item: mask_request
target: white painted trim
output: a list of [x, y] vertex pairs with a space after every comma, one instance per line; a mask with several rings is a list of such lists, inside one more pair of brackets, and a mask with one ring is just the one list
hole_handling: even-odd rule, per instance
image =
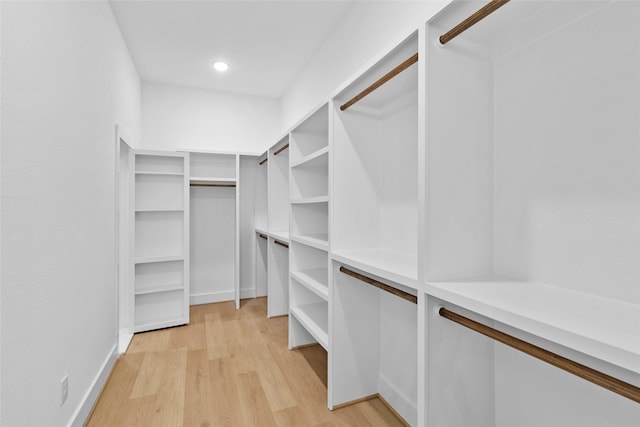
[[417, 407], [415, 402], [413, 402], [384, 377], [381, 375], [379, 378], [379, 387], [378, 385], [379, 395], [381, 396], [387, 401], [402, 418], [411, 425], [417, 425]]
[[254, 288], [243, 288], [245, 289], [240, 289], [240, 299], [250, 299], [256, 298], [255, 293], [256, 295], [256, 289]]
[[86, 422], [105, 384], [118, 358], [117, 347], [115, 343], [86, 393], [77, 409], [74, 413], [69, 424], [68, 425], [72, 427], [82, 427]]
[[234, 301], [235, 297], [235, 293], [234, 289], [229, 291], [224, 291], [195, 294], [190, 295], [189, 299], [190, 305], [196, 305], [214, 303], [219, 302]]
[[120, 330], [119, 334], [118, 347], [118, 354], [120, 355], [126, 352], [131, 341], [133, 337], [133, 333], [131, 332], [130, 328], [125, 328]]

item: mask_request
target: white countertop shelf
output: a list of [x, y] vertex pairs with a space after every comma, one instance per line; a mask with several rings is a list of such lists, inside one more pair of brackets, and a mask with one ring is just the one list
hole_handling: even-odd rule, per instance
[[303, 305], [296, 307], [290, 307], [290, 312], [305, 328], [316, 340], [324, 348], [328, 351], [328, 304], [325, 302]]
[[503, 278], [476, 278], [467, 280], [427, 283], [425, 293], [528, 333], [583, 353], [631, 371], [640, 374], [640, 305], [623, 302], [532, 282], [515, 281]]
[[136, 264], [151, 263], [157, 262], [178, 261], [184, 260], [184, 255], [180, 254], [151, 256], [146, 256], [136, 257], [134, 261]]
[[267, 233], [267, 234], [273, 238], [279, 240], [284, 241], [282, 242], [289, 243], [290, 241], [289, 231], [271, 231]]
[[320, 268], [308, 269], [297, 271], [293, 271], [290, 273], [292, 278], [296, 280], [301, 284], [325, 300], [328, 300], [328, 269], [326, 268]]
[[405, 286], [409, 288], [417, 290], [417, 256], [397, 252], [379, 248], [370, 248], [372, 249], [350, 250], [340, 250], [332, 252], [331, 258], [337, 261], [351, 266], [364, 272], [368, 272], [379, 277]]
[[173, 285], [168, 285], [152, 287], [135, 291], [135, 295], [143, 295], [156, 293], [176, 291], [184, 290], [184, 286], [180, 284], [171, 284]]
[[328, 234], [313, 234], [311, 235], [301, 235], [291, 236], [291, 240], [295, 242], [300, 243], [324, 251], [328, 251], [329, 247], [328, 242]]

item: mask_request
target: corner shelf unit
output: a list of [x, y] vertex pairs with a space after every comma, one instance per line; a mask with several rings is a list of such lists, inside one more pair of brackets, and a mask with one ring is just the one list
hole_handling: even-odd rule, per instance
[[325, 104], [292, 129], [290, 134], [291, 148], [290, 181], [291, 185], [290, 198], [290, 228], [291, 234], [289, 291], [290, 295], [289, 318], [289, 349], [318, 342], [327, 352], [329, 348], [329, 209], [330, 202], [329, 185], [330, 157], [329, 122], [329, 104]]
[[133, 223], [132, 255], [134, 316], [133, 332], [140, 332], [188, 323], [189, 317], [189, 254], [188, 241], [189, 219], [188, 186], [189, 166], [186, 154], [138, 150], [131, 150], [132, 173]]

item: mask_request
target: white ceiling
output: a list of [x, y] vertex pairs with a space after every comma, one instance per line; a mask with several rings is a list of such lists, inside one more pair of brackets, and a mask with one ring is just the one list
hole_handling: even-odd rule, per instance
[[[142, 80], [267, 97], [281, 97], [326, 38], [352, 6], [354, 1], [321, 0], [257, 1], [238, 0], [234, 1], [201, 0], [197, 1], [132, 1], [110, 0], [111, 6], [126, 43]], [[229, 63], [229, 70], [221, 74], [211, 69], [210, 62], [215, 59], [222, 59]]]

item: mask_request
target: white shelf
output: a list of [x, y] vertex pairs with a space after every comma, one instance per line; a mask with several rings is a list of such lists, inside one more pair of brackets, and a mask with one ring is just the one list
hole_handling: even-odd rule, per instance
[[187, 323], [184, 318], [180, 317], [172, 320], [160, 320], [156, 321], [152, 320], [146, 320], [143, 322], [135, 325], [134, 332], [143, 332], [151, 330], [161, 329], [170, 327], [183, 325]]
[[305, 328], [316, 340], [324, 348], [328, 351], [328, 307], [326, 302], [322, 302], [318, 303], [310, 304], [290, 308], [291, 313]]
[[311, 234], [313, 235], [295, 236], [291, 236], [291, 240], [295, 242], [300, 243], [324, 251], [328, 251], [329, 247], [328, 242], [328, 234]]
[[153, 175], [174, 176], [182, 176], [185, 174], [182, 172], [172, 172], [152, 171], [136, 171], [135, 174], [138, 175]]
[[328, 203], [329, 199], [328, 195], [325, 196], [307, 197], [306, 198], [294, 199], [291, 200], [291, 204], [305, 204], [324, 203]]
[[332, 254], [332, 259], [349, 265], [355, 268], [374, 275], [403, 285], [413, 289], [417, 289], [417, 257], [384, 249], [374, 248], [373, 249], [353, 250], [346, 250], [334, 251]]
[[184, 260], [184, 255], [180, 254], [170, 255], [152, 256], [138, 257], [134, 259], [135, 264], [151, 263], [158, 262], [175, 261], [179, 261]]
[[153, 287], [146, 289], [139, 290], [135, 291], [135, 295], [141, 295], [157, 293], [165, 292], [169, 292], [179, 290], [183, 290], [185, 287], [180, 284], [175, 284], [173, 285], [169, 285]]
[[190, 182], [216, 183], [235, 183], [237, 182], [236, 178], [222, 177], [190, 177]]
[[640, 305], [631, 304], [536, 283], [517, 281], [501, 278], [474, 279], [446, 282], [428, 283], [426, 293], [430, 295], [523, 331], [605, 361], [636, 373], [640, 373]]
[[267, 230], [260, 227], [255, 227], [255, 231], [258, 233], [262, 234], [267, 235], [269, 234]]
[[290, 165], [291, 168], [295, 168], [304, 164], [312, 161], [324, 155], [328, 155], [329, 148], [330, 147], [326, 146], [304, 157], [298, 161], [295, 162]]
[[148, 208], [144, 208], [142, 209], [135, 209], [136, 214], [137, 213], [150, 213], [159, 212], [157, 213], [166, 212], [183, 212], [185, 208], [176, 208], [158, 209]]
[[307, 269], [290, 273], [292, 278], [293, 278], [301, 284], [322, 298], [326, 301], [328, 300], [328, 272], [327, 268], [315, 268], [313, 269]]

